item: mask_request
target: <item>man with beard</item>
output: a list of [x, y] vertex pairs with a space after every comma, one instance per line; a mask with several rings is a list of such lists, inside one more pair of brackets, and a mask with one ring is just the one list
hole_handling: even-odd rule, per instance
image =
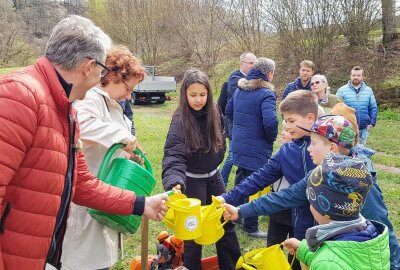
[[299, 90], [311, 90], [311, 86], [310, 84], [311, 78], [314, 73], [315, 69], [315, 65], [312, 61], [308, 60], [305, 60], [300, 63], [299, 77], [294, 81], [289, 83], [286, 87], [282, 96], [282, 100], [285, 99], [288, 94], [294, 91]]
[[360, 66], [355, 66], [351, 71], [351, 75], [350, 80], [347, 84], [343, 86], [337, 91], [336, 95], [343, 99], [344, 103], [350, 107], [354, 108], [356, 111], [356, 115], [359, 128], [360, 132], [359, 137], [361, 144], [366, 145], [366, 143], [369, 131], [376, 123], [378, 110], [376, 100], [373, 91], [363, 80], [363, 74], [364, 70]]

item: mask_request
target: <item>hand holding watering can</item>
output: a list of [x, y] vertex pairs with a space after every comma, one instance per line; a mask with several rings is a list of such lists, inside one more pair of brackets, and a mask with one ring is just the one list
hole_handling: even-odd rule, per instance
[[288, 250], [291, 255], [296, 255], [297, 249], [298, 249], [300, 245], [300, 241], [298, 239], [294, 238], [289, 238], [283, 242], [283, 246]]
[[156, 221], [161, 221], [167, 213], [168, 209], [167, 205], [164, 203], [169, 200], [168, 195], [165, 193], [161, 193], [163, 194], [159, 194], [148, 197], [145, 198], [145, 204], [144, 209], [143, 216]]
[[226, 203], [223, 204], [225, 210], [223, 214], [224, 220], [228, 220], [233, 221], [237, 220], [239, 217], [239, 208]]

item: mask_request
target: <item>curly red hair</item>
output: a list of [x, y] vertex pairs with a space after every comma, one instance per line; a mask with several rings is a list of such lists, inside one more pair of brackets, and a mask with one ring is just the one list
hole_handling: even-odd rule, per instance
[[123, 81], [127, 81], [134, 77], [139, 79], [139, 82], [143, 81], [145, 76], [145, 70], [140, 59], [136, 58], [130, 51], [126, 46], [119, 45], [115, 45], [108, 51], [106, 56], [105, 65], [109, 68], [110, 72], [105, 77], [101, 79], [101, 85], [104, 86], [108, 85], [111, 80], [117, 83]]

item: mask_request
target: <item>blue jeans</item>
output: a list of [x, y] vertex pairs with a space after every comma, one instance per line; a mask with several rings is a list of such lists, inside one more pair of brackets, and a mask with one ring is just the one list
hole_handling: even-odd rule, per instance
[[228, 155], [222, 168], [221, 173], [225, 186], [227, 186], [227, 185], [229, 178], [230, 173], [233, 165], [233, 154], [231, 148], [231, 146], [229, 146]]
[[369, 132], [368, 128], [363, 128], [365, 129], [361, 129], [359, 132], [359, 139], [361, 144], [365, 146], [366, 144], [367, 139], [369, 134]]

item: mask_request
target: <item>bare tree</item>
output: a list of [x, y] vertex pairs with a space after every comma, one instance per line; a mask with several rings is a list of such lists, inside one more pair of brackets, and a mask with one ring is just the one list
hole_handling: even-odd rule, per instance
[[175, 25], [180, 41], [187, 46], [188, 50], [191, 50], [198, 60], [204, 67], [208, 68], [216, 64], [220, 56], [222, 50], [227, 42], [227, 28], [223, 21], [226, 15], [223, 0], [174, 0], [174, 8], [176, 11], [176, 18]]
[[396, 4], [395, 0], [381, 0], [382, 10], [382, 23], [383, 37], [382, 41], [384, 45], [386, 45], [396, 39], [399, 38], [399, 33], [397, 32], [396, 25], [396, 18], [395, 14], [396, 10]]
[[32, 52], [28, 43], [27, 36], [26, 27], [20, 16], [12, 11], [8, 3], [3, 2], [3, 9], [0, 10], [0, 14], [2, 18], [0, 21], [0, 67], [17, 66], [26, 65], [29, 58], [33, 56], [33, 52]]
[[155, 64], [159, 59], [160, 53], [163, 51], [164, 39], [168, 31], [166, 27], [168, 21], [165, 14], [169, 7], [169, 1], [157, 0], [122, 0], [118, 1], [108, 0], [99, 1], [94, 0], [90, 0], [88, 10], [90, 19], [92, 19], [107, 32], [108, 32], [115, 42], [127, 45], [134, 53], [140, 56], [145, 63], [150, 64]]
[[245, 51], [250, 51], [257, 54], [261, 52], [263, 47], [262, 37], [264, 28], [263, 25], [265, 15], [263, 13], [263, 0], [232, 0], [227, 7], [227, 14], [225, 22], [226, 25], [232, 34], [229, 37], [235, 40], [235, 43], [238, 44], [238, 51], [242, 52]]
[[316, 64], [318, 69], [322, 71], [328, 66], [329, 62], [327, 59], [332, 56], [328, 50], [332, 47], [334, 39], [337, 36], [338, 30], [334, 23], [334, 18], [337, 13], [337, 6], [332, 1], [326, 0], [310, 0], [306, 1], [290, 0], [271, 0], [266, 3], [265, 8], [270, 17], [271, 23], [275, 28], [279, 36], [281, 52], [283, 56], [297, 65], [301, 60], [308, 59], [313, 60]]
[[379, 6], [380, 4], [378, 0], [342, 0], [336, 2], [340, 9], [338, 15], [334, 18], [336, 18], [336, 23], [341, 26], [341, 31], [347, 39], [350, 46], [357, 46], [364, 45], [368, 44], [369, 40], [369, 35], [370, 31], [376, 27], [377, 18], [380, 14], [380, 10]]

